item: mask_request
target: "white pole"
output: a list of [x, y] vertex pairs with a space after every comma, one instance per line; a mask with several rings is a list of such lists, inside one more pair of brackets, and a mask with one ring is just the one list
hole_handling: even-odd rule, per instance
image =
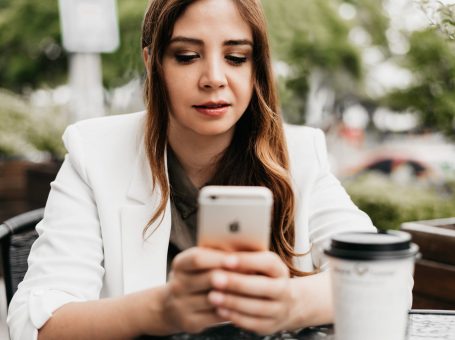
[[100, 53], [109, 53], [115, 51], [119, 45], [119, 33], [116, 6], [116, 0], [59, 0], [63, 45], [66, 51], [70, 52], [69, 63], [69, 79], [71, 94], [69, 120], [73, 122], [83, 119], [105, 115]]
[[99, 53], [71, 53], [69, 69], [70, 67], [69, 81], [71, 90], [70, 113], [69, 121], [73, 122], [87, 118], [105, 115], [102, 79], [101, 58]]

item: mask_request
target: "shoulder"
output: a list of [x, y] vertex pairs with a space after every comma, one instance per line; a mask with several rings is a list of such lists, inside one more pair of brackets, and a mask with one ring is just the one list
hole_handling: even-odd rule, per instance
[[73, 144], [82, 144], [89, 145], [91, 149], [110, 147], [114, 147], [118, 145], [128, 145], [133, 144], [137, 145], [143, 135], [143, 131], [145, 124], [146, 113], [143, 111], [135, 113], [100, 117], [80, 121], [67, 127], [63, 136], [64, 143], [69, 152]]
[[302, 125], [284, 124], [284, 131], [287, 141], [292, 141], [296, 140], [301, 141], [305, 141], [305, 140], [309, 141], [312, 139], [317, 138], [325, 134], [320, 129]]
[[106, 167], [125, 167], [129, 164], [134, 164], [137, 155], [143, 146], [143, 138], [146, 114], [145, 112], [139, 112], [135, 113], [101, 117], [80, 121], [67, 127], [63, 136], [63, 141], [68, 153], [71, 164], [84, 173], [93, 167], [99, 169]]
[[141, 130], [144, 125], [146, 114], [144, 111], [134, 113], [100, 117], [80, 121], [69, 126], [65, 132], [65, 135], [77, 132], [84, 135], [86, 137], [95, 136], [96, 138], [114, 136], [120, 136], [124, 133], [128, 134], [137, 130]]
[[285, 136], [289, 151], [291, 154], [295, 151], [298, 151], [300, 153], [304, 152], [311, 153], [315, 153], [326, 152], [325, 147], [325, 136], [323, 131], [317, 128], [310, 127], [306, 126], [296, 125], [284, 124], [284, 128]]

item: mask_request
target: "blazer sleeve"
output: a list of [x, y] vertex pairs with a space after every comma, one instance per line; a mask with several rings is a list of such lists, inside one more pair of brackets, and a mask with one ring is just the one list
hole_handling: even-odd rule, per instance
[[84, 160], [84, 151], [83, 142], [78, 133], [77, 126], [69, 126], [65, 132], [63, 139], [68, 153], [55, 180], [51, 185], [51, 189], [46, 206], [43, 219], [36, 227], [39, 236], [33, 245], [28, 260], [28, 270], [11, 302], [7, 320], [12, 340], [24, 339], [37, 339], [38, 329], [42, 327], [57, 309], [68, 302], [92, 300], [99, 298], [104, 273], [103, 262], [103, 250], [99, 218]]
[[330, 172], [327, 154], [325, 136], [321, 130], [315, 128], [313, 136], [314, 148], [318, 165], [318, 169], [314, 184], [311, 189], [309, 203], [309, 237], [312, 245], [311, 252], [314, 266], [323, 270], [327, 269], [327, 260], [323, 254], [323, 249], [327, 244], [331, 236], [337, 233], [351, 231], [376, 231], [370, 218], [354, 204], [338, 179]]

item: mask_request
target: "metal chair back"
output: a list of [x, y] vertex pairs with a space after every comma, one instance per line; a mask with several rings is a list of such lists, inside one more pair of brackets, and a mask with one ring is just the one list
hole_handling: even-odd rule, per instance
[[43, 218], [44, 208], [38, 209], [23, 213], [7, 220], [0, 225], [0, 243], [2, 262], [4, 280], [5, 284], [7, 305], [8, 305], [17, 289], [18, 284], [22, 281], [28, 268], [27, 259], [32, 245], [38, 235], [35, 229], [38, 222]]

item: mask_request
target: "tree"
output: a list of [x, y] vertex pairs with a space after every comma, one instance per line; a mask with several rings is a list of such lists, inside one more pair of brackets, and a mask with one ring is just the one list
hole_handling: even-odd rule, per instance
[[409, 39], [410, 45], [410, 50], [406, 57], [400, 62], [406, 67], [411, 70], [414, 75], [415, 80], [413, 84], [405, 89], [391, 92], [381, 99], [382, 104], [397, 110], [412, 110], [417, 112], [421, 120], [422, 128], [441, 131], [451, 138], [455, 140], [455, 98], [453, 94], [455, 87], [455, 47], [453, 41], [455, 37], [455, 5], [446, 5], [440, 2], [436, 3], [426, 0], [421, 0], [421, 8], [427, 14], [431, 27], [421, 31], [413, 32]]
[[0, 6], [0, 44], [2, 51], [0, 55], [0, 87], [4, 87], [18, 92], [27, 87], [36, 87], [45, 83], [53, 84], [62, 82], [67, 68], [67, 59], [60, 46], [60, 31], [58, 17], [58, 9], [55, 1], [45, 0], [39, 2], [23, 0], [3, 0]]
[[[309, 1], [289, 0], [285, 2], [269, 0], [263, 1], [271, 29], [271, 36], [276, 58], [285, 62], [290, 68], [290, 74], [286, 77], [282, 77], [279, 85], [282, 101], [283, 111], [290, 122], [304, 123], [307, 115], [313, 110], [309, 105], [311, 100], [311, 94], [325, 87], [334, 93], [334, 106], [349, 97], [363, 98], [367, 97], [362, 85], [364, 73], [360, 47], [352, 42], [349, 35], [353, 28], [360, 27], [370, 35], [373, 44], [377, 44], [388, 53], [385, 31], [388, 25], [388, 20], [382, 8], [382, 1], [373, 0], [331, 1]], [[349, 19], [343, 19], [339, 14], [340, 6], [350, 6], [357, 14]]]
[[[65, 82], [68, 70], [68, 57], [62, 46], [57, 1], [51, 0], [32, 1], [28, 0], [0, 0], [0, 44], [2, 51], [0, 55], [0, 87], [20, 92], [27, 88], [35, 88], [43, 86], [54, 86]], [[124, 83], [140, 73], [143, 69], [141, 58], [140, 35], [142, 18], [146, 4], [142, 2], [123, 0], [117, 1], [121, 39], [121, 46], [114, 54], [103, 54], [103, 80], [106, 88]]]
[[446, 41], [446, 39], [432, 28], [426, 30], [413, 33], [410, 39], [410, 51], [402, 63], [413, 72], [415, 79], [414, 84], [403, 90], [394, 91], [383, 98], [381, 102], [395, 110], [399, 111], [412, 110], [419, 113], [422, 127], [442, 131], [453, 138], [455, 130], [455, 99], [454, 95], [455, 85], [455, 47]]

